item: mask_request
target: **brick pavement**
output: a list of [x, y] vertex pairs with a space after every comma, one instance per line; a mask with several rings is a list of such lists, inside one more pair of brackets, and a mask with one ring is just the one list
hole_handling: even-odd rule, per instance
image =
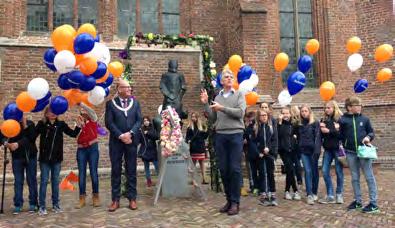
[[[74, 209], [78, 192], [61, 192], [61, 204], [65, 212], [56, 215], [50, 211], [47, 216], [40, 217], [36, 214], [31, 214], [24, 212], [17, 216], [12, 215], [12, 185], [7, 185], [6, 204], [6, 210], [4, 215], [0, 215], [0, 227], [395, 227], [395, 198], [391, 190], [395, 188], [394, 171], [388, 170], [379, 172], [378, 178], [380, 214], [369, 215], [358, 212], [346, 212], [345, 208], [352, 198], [350, 176], [346, 174], [345, 187], [345, 205], [323, 205], [317, 204], [310, 206], [303, 201], [299, 202], [282, 200], [283, 193], [278, 190], [279, 207], [265, 207], [258, 205], [256, 197], [250, 196], [242, 198], [240, 214], [232, 217], [218, 213], [218, 208], [225, 202], [221, 193], [215, 193], [208, 191], [208, 200], [203, 202], [195, 198], [187, 199], [166, 199], [160, 198], [157, 206], [152, 206], [153, 189], [147, 189], [140, 180], [139, 186], [138, 211], [127, 210], [127, 199], [121, 200], [121, 208], [114, 213], [107, 212], [106, 207], [109, 203], [110, 195], [110, 187], [108, 179], [102, 179], [100, 185], [102, 200], [105, 206], [98, 208], [86, 207], [80, 210]], [[278, 189], [282, 191], [285, 177], [279, 177], [278, 182]], [[367, 199], [367, 188], [364, 180], [361, 185], [363, 190], [364, 199]], [[323, 197], [325, 193], [323, 179], [320, 178], [320, 192]], [[91, 188], [89, 183], [87, 191]], [[25, 211], [27, 206], [25, 202]]]

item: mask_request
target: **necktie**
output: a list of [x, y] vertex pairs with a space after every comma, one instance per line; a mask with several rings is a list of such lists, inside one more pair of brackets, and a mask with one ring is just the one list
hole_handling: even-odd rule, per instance
[[127, 108], [128, 104], [128, 103], [127, 99], [123, 99], [123, 108]]

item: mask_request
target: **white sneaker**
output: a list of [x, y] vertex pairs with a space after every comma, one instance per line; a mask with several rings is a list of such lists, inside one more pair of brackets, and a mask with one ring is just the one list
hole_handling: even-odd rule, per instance
[[298, 192], [297, 190], [294, 194], [293, 199], [294, 200], [301, 200], [301, 196]]
[[314, 194], [312, 196], [314, 201], [318, 201], [318, 196]]
[[307, 200], [307, 204], [312, 205], [314, 205], [314, 199], [312, 195], [308, 195]]
[[49, 214], [48, 213], [46, 209], [47, 208], [40, 208], [38, 214], [41, 216]]
[[336, 203], [339, 204], [343, 204], [344, 202], [343, 195], [341, 194], [337, 194], [336, 197]]
[[284, 198], [287, 200], [292, 200], [292, 198], [291, 194], [287, 191], [286, 190]]

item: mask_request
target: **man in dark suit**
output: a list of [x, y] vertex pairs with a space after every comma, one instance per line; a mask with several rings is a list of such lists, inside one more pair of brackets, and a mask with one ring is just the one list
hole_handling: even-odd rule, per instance
[[112, 203], [109, 208], [110, 213], [119, 208], [119, 201], [121, 194], [121, 183], [122, 159], [124, 157], [126, 166], [127, 186], [127, 197], [129, 200], [129, 208], [133, 210], [137, 209], [136, 198], [137, 193], [136, 188], [137, 143], [137, 139], [135, 138], [141, 125], [142, 119], [140, 105], [136, 99], [131, 98], [132, 89], [130, 85], [127, 81], [120, 79], [117, 86], [118, 96], [106, 103], [105, 120], [105, 125], [110, 132], [109, 145], [109, 149], [111, 164]]

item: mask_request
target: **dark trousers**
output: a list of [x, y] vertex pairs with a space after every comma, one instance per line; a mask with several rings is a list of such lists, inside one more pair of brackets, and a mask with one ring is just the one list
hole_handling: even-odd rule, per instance
[[275, 161], [273, 157], [269, 156], [264, 156], [263, 158], [259, 158], [258, 165], [258, 169], [259, 175], [258, 180], [259, 178], [259, 187], [260, 193], [276, 192], [275, 181], [274, 175], [275, 165]]
[[302, 184], [303, 183], [302, 174], [301, 156], [300, 152], [294, 151], [291, 152], [295, 154], [295, 156], [292, 156], [293, 162], [294, 172], [296, 176], [296, 179], [298, 184]]
[[26, 176], [29, 192], [29, 204], [34, 206], [38, 206], [38, 202], [37, 197], [38, 197], [37, 178], [36, 179], [37, 171], [37, 158], [30, 158], [27, 162], [21, 159], [12, 159], [12, 166], [14, 177], [14, 207], [22, 207], [24, 202], [23, 197], [23, 189], [25, 173], [26, 171]]
[[241, 180], [241, 162], [242, 158], [243, 138], [243, 133], [226, 134], [216, 133], [215, 142], [215, 148], [222, 180], [224, 186], [226, 197], [228, 202], [238, 203], [240, 202]]
[[258, 173], [259, 161], [260, 160], [258, 156], [257, 158], [253, 159], [250, 160], [249, 163], [251, 170], [251, 177], [253, 185], [253, 189], [259, 189]]
[[79, 173], [79, 194], [82, 195], [86, 195], [86, 170], [88, 163], [89, 165], [90, 175], [92, 183], [92, 192], [95, 193], [99, 193], [99, 187], [98, 168], [99, 156], [98, 143], [95, 143], [90, 146], [86, 148], [78, 148], [77, 151], [77, 161]]
[[137, 159], [137, 147], [133, 144], [126, 145], [121, 141], [117, 139], [110, 139], [109, 148], [110, 157], [111, 163], [111, 177], [112, 197], [112, 201], [119, 201], [121, 194], [121, 184], [122, 162], [123, 157], [125, 161], [125, 169], [127, 180], [127, 198], [130, 200], [135, 200], [137, 195], [136, 185], [137, 185], [136, 171]]
[[296, 157], [298, 156], [294, 153], [290, 152], [280, 152], [280, 156], [284, 164], [285, 171], [286, 175], [286, 180], [285, 191], [290, 191], [291, 186], [292, 187], [294, 192], [298, 191], [295, 178], [295, 169], [293, 163], [294, 157]]

